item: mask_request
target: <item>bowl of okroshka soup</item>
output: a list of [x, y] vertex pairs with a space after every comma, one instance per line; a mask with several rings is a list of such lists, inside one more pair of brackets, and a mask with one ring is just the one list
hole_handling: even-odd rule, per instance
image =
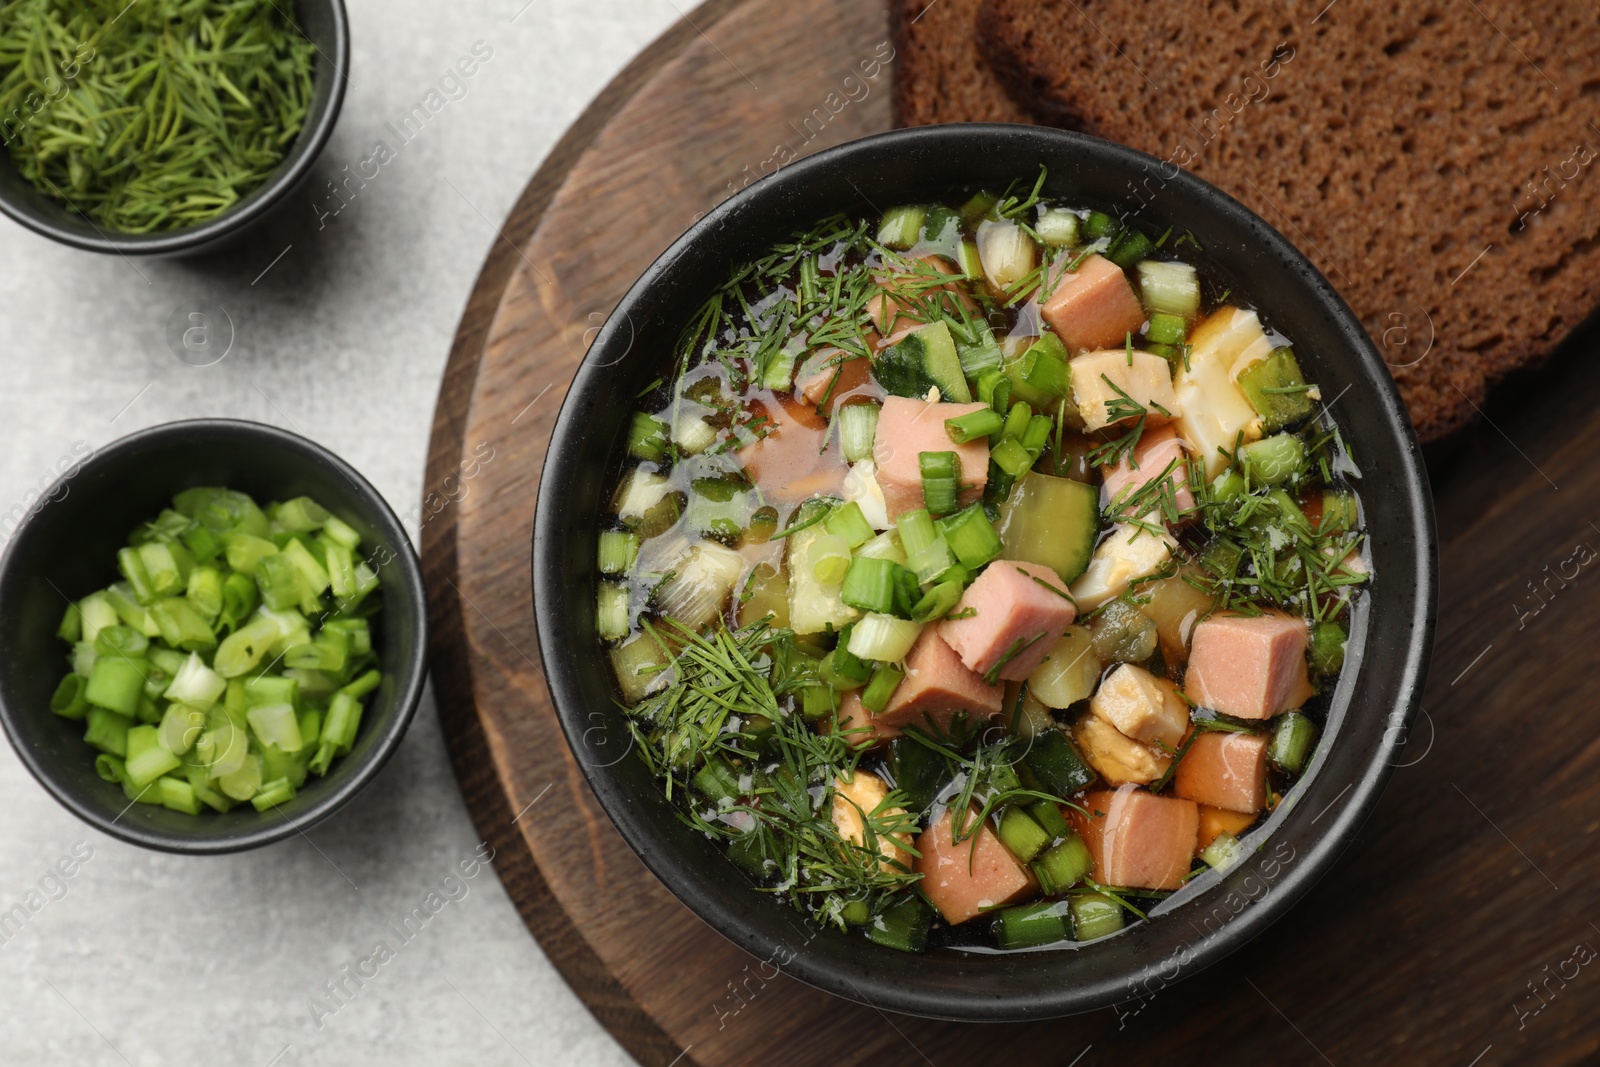
[[1027, 127], [972, 125], [900, 131], [847, 144], [798, 162], [729, 199], [670, 247], [623, 298], [581, 365], [551, 440], [533, 538], [534, 601], [545, 666], [563, 728], [601, 804], [645, 863], [693, 912], [745, 949], [811, 985], [888, 1010], [948, 1019], [999, 1020], [1071, 1014], [1153, 991], [1186, 977], [1258, 935], [1326, 872], [1374, 806], [1423, 682], [1434, 608], [1433, 518], [1416, 444], [1390, 378], [1362, 326], [1314, 266], [1255, 214], [1172, 164], [1087, 136]]

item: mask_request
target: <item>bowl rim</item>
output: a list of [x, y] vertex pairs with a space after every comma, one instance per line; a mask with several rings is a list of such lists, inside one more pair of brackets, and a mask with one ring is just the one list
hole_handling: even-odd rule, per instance
[[[707, 234], [738, 218], [757, 196], [774, 198], [850, 155], [888, 144], [928, 151], [937, 145], [998, 137], [1035, 139], [1042, 148], [1083, 150], [1114, 161], [1107, 164], [1130, 173], [1157, 169], [1163, 179], [1210, 203], [1226, 229], [1260, 231], [1274, 258], [1301, 272], [1306, 302], [1330, 316], [1330, 334], [1352, 350], [1362, 372], [1373, 380], [1385, 423], [1397, 434], [1402, 469], [1394, 477], [1404, 501], [1415, 572], [1415, 609], [1395, 633], [1403, 636], [1394, 667], [1395, 698], [1389, 726], [1408, 726], [1420, 705], [1437, 614], [1437, 546], [1434, 513], [1421, 451], [1393, 380], [1360, 320], [1312, 262], [1267, 221], [1217, 187], [1155, 156], [1090, 135], [1056, 128], [975, 122], [900, 129], [850, 141], [789, 163], [726, 199], [698, 220], [651, 263], [619, 301], [577, 368], [554, 426], [538, 490], [532, 541], [532, 600], [541, 658], [558, 721], [576, 758], [593, 728], [577, 682], [566, 621], [539, 609], [547, 591], [572, 578], [560, 569], [560, 511], [546, 496], [563, 455], [580, 450], [579, 397], [593, 393], [628, 353], [609, 358], [609, 349], [633, 344], [630, 311]], [[980, 975], [963, 997], [887, 984], [860, 962], [868, 952], [846, 965], [770, 939], [735, 911], [694, 889], [715, 877], [694, 858], [680, 855], [653, 833], [638, 804], [606, 764], [575, 758], [601, 807], [644, 865], [698, 918], [757, 959], [785, 958], [781, 970], [809, 985], [876, 1009], [956, 1021], [1021, 1021], [1073, 1015], [1115, 1003], [1141, 979], [1164, 986], [1178, 979], [1160, 975], [1155, 965], [1173, 963], [1183, 977], [1219, 961], [1268, 928], [1327, 873], [1374, 809], [1404, 743], [1405, 729], [1388, 729], [1336, 799], [1349, 797], [1266, 896], [1233, 916], [1191, 956], [1156, 957], [1113, 984], [984, 999]], [[1274, 814], [1266, 840], [1279, 836], [1291, 805], [1282, 803]], [[1310, 783], [1332, 746], [1321, 746], [1302, 780]], [[1220, 879], [1224, 872], [1209, 872], [1202, 880]], [[1368, 633], [1360, 651], [1373, 647]]]
[[[299, 186], [320, 157], [338, 120], [348, 87], [351, 45], [347, 10], [343, 0], [294, 0], [297, 6], [302, 3], [325, 5], [332, 20], [333, 38], [331, 52], [318, 46], [318, 51], [332, 66], [331, 92], [324, 106], [308, 114], [308, 121], [291, 144], [289, 158], [236, 205], [199, 224], [172, 231], [147, 234], [108, 233], [91, 220], [84, 219], [95, 232], [92, 236], [57, 221], [56, 217], [35, 211], [0, 191], [0, 212], [30, 231], [71, 247], [90, 252], [157, 257], [199, 251], [246, 229], [274, 209]], [[72, 218], [64, 209], [54, 208], [63, 219]], [[9, 160], [0, 160], [0, 166], [11, 167]]]
[[102, 447], [55, 481], [11, 536], [0, 556], [0, 586], [21, 560], [19, 553], [26, 529], [57, 503], [55, 488], [79, 477], [98, 463], [138, 453], [169, 437], [193, 433], [234, 435], [298, 453], [334, 470], [348, 481], [392, 542], [405, 546], [393, 554], [402, 578], [396, 589], [385, 588], [386, 596], [405, 596], [418, 621], [417, 645], [396, 685], [396, 713], [378, 736], [368, 757], [341, 776], [305, 812], [291, 818], [279, 809], [282, 821], [218, 839], [198, 839], [106, 818], [101, 810], [84, 803], [74, 791], [59, 787], [45, 762], [20, 737], [14, 722], [30, 710], [13, 708], [0, 688], [0, 726], [21, 762], [50, 795], [87, 824], [126, 843], [173, 854], [216, 855], [246, 851], [301, 833], [334, 814], [370, 783], [398, 749], [420, 703], [426, 681], [426, 653], [429, 631], [423, 579], [418, 557], [397, 515], [378, 491], [356, 469], [332, 451], [305, 436], [251, 420], [224, 418], [196, 418], [163, 423], [130, 433]]

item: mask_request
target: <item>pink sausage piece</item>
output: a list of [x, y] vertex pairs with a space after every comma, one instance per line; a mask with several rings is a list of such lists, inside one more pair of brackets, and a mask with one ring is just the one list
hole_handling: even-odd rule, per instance
[[1058, 575], [1048, 566], [1001, 559], [991, 562], [964, 594], [957, 606], [939, 626], [939, 634], [957, 653], [967, 667], [985, 679], [996, 673], [996, 680], [1019, 680], [1027, 678], [1041, 665], [1058, 638], [1076, 616], [1075, 607]]

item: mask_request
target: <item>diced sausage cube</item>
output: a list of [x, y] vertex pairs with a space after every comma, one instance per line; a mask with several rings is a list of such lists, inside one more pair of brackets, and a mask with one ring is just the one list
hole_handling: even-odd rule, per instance
[[905, 660], [905, 676], [876, 720], [880, 726], [901, 727], [912, 724], [921, 726], [928, 722], [947, 730], [956, 714], [965, 711], [974, 720], [986, 719], [1000, 713], [1003, 688], [986, 684], [982, 678], [967, 667], [932, 626], [923, 631]]
[[1090, 710], [1130, 739], [1146, 743], [1156, 743], [1173, 752], [1181, 743], [1189, 724], [1189, 709], [1172, 682], [1135, 665], [1122, 664], [1104, 678], [1091, 700]]
[[1162, 776], [1170, 765], [1172, 758], [1126, 736], [1105, 720], [1092, 713], [1081, 718], [1072, 728], [1072, 735], [1084, 757], [1099, 775], [1115, 787], [1125, 784], [1149, 784]]
[[1303, 620], [1275, 612], [1255, 617], [1224, 615], [1210, 617], [1195, 627], [1184, 690], [1195, 704], [1240, 718], [1256, 720], [1269, 718], [1283, 711], [1299, 707], [1312, 693], [1307, 674], [1308, 624]]
[[875, 747], [889, 742], [900, 734], [899, 729], [880, 722], [878, 718], [866, 708], [861, 699], [861, 690], [851, 690], [842, 694], [837, 712], [838, 729], [853, 747]]
[[[918, 885], [948, 924], [956, 925], [987, 913], [991, 909], [1012, 903], [1036, 892], [1038, 886], [1030, 870], [1010, 853], [986, 823], [977, 828], [975, 840], [972, 835], [958, 842], [954, 840], [954, 810], [947, 810], [941, 818], [917, 837], [915, 870], [924, 876]], [[967, 814], [965, 829], [971, 835], [977, 812]]]
[[1127, 334], [1139, 332], [1147, 316], [1124, 271], [1104, 256], [1093, 254], [1084, 258], [1073, 273], [1062, 273], [1041, 309], [1042, 316], [1070, 350], [1074, 352], [1123, 344]]
[[939, 627], [939, 635], [956, 651], [968, 668], [987, 679], [1020, 680], [1034, 673], [1077, 613], [1061, 580], [1050, 566], [997, 559], [990, 564], [966, 591], [954, 611]]
[[1213, 807], [1241, 813], [1254, 813], [1264, 809], [1266, 801], [1266, 761], [1268, 738], [1260, 735], [1218, 732], [1203, 732], [1194, 738], [1174, 774], [1174, 791], [1179, 796]]
[[828, 412], [831, 418], [844, 401], [858, 395], [868, 395], [876, 393], [871, 377], [871, 361], [865, 357], [843, 358], [845, 354], [836, 349], [827, 349], [820, 353], [823, 357], [816, 369], [798, 382], [794, 391], [800, 400], [813, 409], [827, 401]]
[[1087, 431], [1096, 431], [1114, 423], [1140, 417], [1137, 413], [1122, 414], [1114, 418], [1110, 406], [1130, 400], [1143, 407], [1148, 426], [1163, 423], [1180, 413], [1168, 362], [1161, 356], [1135, 349], [1130, 354], [1124, 347], [1087, 353], [1071, 360], [1071, 386], [1074, 399]]
[[960, 505], [967, 505], [981, 498], [987, 479], [989, 452], [987, 439], [981, 437], [957, 446], [952, 442], [944, 426], [945, 421], [988, 408], [984, 403], [931, 403], [906, 397], [888, 396], [883, 403], [874, 441], [876, 477], [883, 492], [888, 518], [892, 521], [902, 513], [922, 508], [924, 501], [919, 457], [922, 452], [955, 452], [959, 462]]
[[1124, 786], [1115, 792], [1099, 791], [1087, 794], [1080, 805], [1089, 812], [1088, 817], [1073, 809], [1068, 815], [1084, 840], [1095, 863], [1095, 880], [1106, 885], [1165, 890], [1179, 889], [1191, 867], [1198, 835], [1198, 808], [1191, 800], [1160, 797], [1133, 786]]
[[[944, 275], [961, 276], [960, 268], [947, 258], [936, 254], [925, 254], [907, 259], [905, 270], [884, 272], [874, 275], [880, 292], [868, 300], [868, 309], [877, 330], [886, 337], [901, 335], [926, 323], [925, 314], [914, 305], [925, 300], [925, 294], [929, 291], [921, 265], [930, 267]], [[940, 299], [947, 309], [954, 311], [957, 304], [968, 311], [976, 310], [976, 304], [962, 282], [954, 281], [939, 287], [938, 292], [952, 294]]]
[[1183, 443], [1172, 426], [1161, 426], [1143, 433], [1131, 457], [1125, 456], [1113, 466], [1104, 470], [1101, 506], [1119, 512], [1144, 487], [1170, 469], [1169, 481], [1173, 482], [1173, 494], [1176, 510], [1181, 514], [1193, 509], [1195, 501], [1189, 485], [1187, 455]]

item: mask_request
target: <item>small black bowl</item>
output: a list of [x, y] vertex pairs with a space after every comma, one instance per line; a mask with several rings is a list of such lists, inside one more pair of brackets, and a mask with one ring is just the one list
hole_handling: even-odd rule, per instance
[[[1024, 126], [960, 125], [904, 130], [856, 141], [795, 162], [729, 199], [676, 241], [626, 294], [588, 351], [560, 413], [544, 468], [532, 546], [534, 602], [544, 665], [563, 729], [600, 803], [645, 864], [704, 921], [752, 954], [821, 989], [886, 1010], [953, 1020], [989, 1021], [1051, 1018], [1150, 996], [1240, 947], [1282, 915], [1326, 873], [1374, 808], [1419, 700], [1431, 644], [1435, 609], [1436, 555], [1432, 506], [1415, 437], [1392, 380], [1359, 320], [1311, 263], [1263, 220], [1216, 188], [1154, 157], [1089, 136]], [[1150, 921], [1098, 942], [1007, 954], [939, 948], [914, 956], [874, 945], [860, 936], [807, 926], [791, 908], [752, 888], [716, 846], [681, 822], [631, 745], [608, 662], [595, 637], [596, 529], [626, 448], [631, 399], [669, 363], [668, 346], [730, 270], [828, 214], [875, 217], [892, 205], [940, 200], [1035, 177], [1041, 164], [1049, 166], [1045, 195], [1135, 216], [1153, 234], [1170, 226], [1193, 233], [1212, 263], [1255, 302], [1267, 323], [1292, 338], [1309, 378], [1319, 383], [1357, 459], [1374, 579], [1353, 617], [1346, 661], [1312, 765], [1283, 801], [1246, 839], [1253, 852], [1223, 872], [1206, 872], [1152, 910]], [[1305, 945], [1305, 950], [1337, 952], [1338, 946]]]
[[107, 230], [38, 190], [15, 170], [6, 151], [0, 151], [0, 210], [25, 227], [57, 241], [83, 250], [132, 256], [175, 257], [216, 250], [234, 242], [264, 218], [304, 181], [331, 135], [345, 96], [350, 54], [348, 22], [343, 0], [292, 0], [301, 31], [317, 48], [313, 74], [313, 96], [302, 128], [278, 168], [260, 186], [231, 207], [201, 224], [143, 235]]
[[[41, 496], [0, 557], [0, 723], [28, 769], [63, 805], [99, 830], [134, 844], [174, 853], [209, 854], [246, 850], [287, 837], [331, 815], [370, 782], [399, 745], [422, 694], [425, 679], [426, 615], [421, 569], [401, 523], [377, 491], [348, 464], [323, 447], [292, 433], [248, 421], [204, 419], [170, 423], [134, 433], [88, 455]], [[179, 491], [204, 484], [248, 492], [261, 503], [308, 495], [359, 531], [365, 556], [380, 574], [383, 609], [373, 620], [373, 641], [384, 680], [367, 701], [352, 752], [334, 762], [327, 776], [311, 775], [292, 801], [265, 813], [244, 804], [224, 814], [206, 811], [194, 816], [147, 804], [129, 804], [120, 786], [99, 779], [80, 723], [50, 713], [50, 697], [67, 669], [65, 647], [55, 632], [68, 603], [118, 580], [116, 553], [134, 527], [154, 517]]]

